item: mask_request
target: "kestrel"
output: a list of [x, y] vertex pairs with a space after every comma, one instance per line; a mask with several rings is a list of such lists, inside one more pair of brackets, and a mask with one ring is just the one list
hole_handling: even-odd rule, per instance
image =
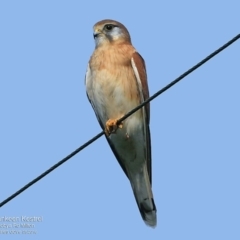
[[157, 225], [156, 208], [151, 187], [151, 147], [149, 123], [150, 117], [150, 108], [149, 103], [118, 125], [116, 121], [144, 101], [149, 98], [149, 94], [145, 64], [144, 60], [132, 45], [130, 35], [128, 31], [124, 25], [114, 20], [102, 20], [94, 25], [94, 31], [93, 35], [95, 40], [95, 50], [90, 58], [86, 74], [85, 80], [87, 95], [102, 129], [104, 129], [106, 138], [115, 156], [130, 182], [138, 206], [142, 217], [146, 224], [153, 227]]

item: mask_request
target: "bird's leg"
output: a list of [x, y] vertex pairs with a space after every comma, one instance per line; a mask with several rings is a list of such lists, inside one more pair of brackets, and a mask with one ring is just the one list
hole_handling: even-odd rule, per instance
[[118, 128], [123, 128], [123, 124], [122, 123], [118, 124], [117, 123], [118, 119], [109, 119], [106, 123], [105, 128], [105, 132], [108, 137], [111, 133], [115, 133]]

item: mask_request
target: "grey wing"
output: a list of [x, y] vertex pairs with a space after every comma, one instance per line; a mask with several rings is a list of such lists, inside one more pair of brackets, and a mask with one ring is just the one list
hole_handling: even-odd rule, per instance
[[[122, 168], [122, 169], [128, 178], [128, 175], [126, 169], [123, 164], [122, 165], [121, 159], [116, 150], [115, 149], [114, 145], [112, 144], [110, 140], [106, 135], [105, 133], [105, 135], [106, 139], [110, 147], [116, 158], [118, 162]], [[95, 113], [97, 119], [100, 125], [100, 126], [104, 131], [105, 127], [101, 121], [97, 111], [96, 110], [95, 106], [94, 105], [93, 100], [92, 102], [89, 96], [87, 91], [86, 93], [88, 98], [88, 99]], [[85, 78], [85, 83], [86, 85], [89, 77], [89, 65], [88, 67]]]
[[[117, 160], [125, 173], [128, 178], [128, 175], [126, 169], [123, 164], [122, 165], [121, 159], [110, 140], [106, 135], [105, 133], [105, 135], [106, 139]], [[101, 122], [96, 110], [95, 111], [94, 105], [91, 101], [88, 95], [87, 93], [87, 95], [88, 99], [92, 106], [92, 107], [94, 110], [96, 116], [101, 128], [104, 130], [105, 127], [103, 126], [102, 122]]]

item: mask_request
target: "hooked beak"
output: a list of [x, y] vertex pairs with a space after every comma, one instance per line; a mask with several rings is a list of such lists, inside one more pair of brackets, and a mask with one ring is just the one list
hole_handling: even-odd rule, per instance
[[100, 29], [95, 29], [93, 34], [94, 40], [96, 38], [102, 33]]
[[94, 33], [93, 35], [94, 39], [98, 37], [99, 33]]

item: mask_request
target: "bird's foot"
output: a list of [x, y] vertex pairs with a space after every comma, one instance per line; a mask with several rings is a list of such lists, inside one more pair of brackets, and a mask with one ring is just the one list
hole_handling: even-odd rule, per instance
[[109, 119], [106, 123], [105, 128], [105, 132], [108, 137], [111, 134], [116, 132], [118, 128], [123, 128], [123, 124], [122, 123], [118, 124], [117, 123], [118, 120], [116, 119]]

